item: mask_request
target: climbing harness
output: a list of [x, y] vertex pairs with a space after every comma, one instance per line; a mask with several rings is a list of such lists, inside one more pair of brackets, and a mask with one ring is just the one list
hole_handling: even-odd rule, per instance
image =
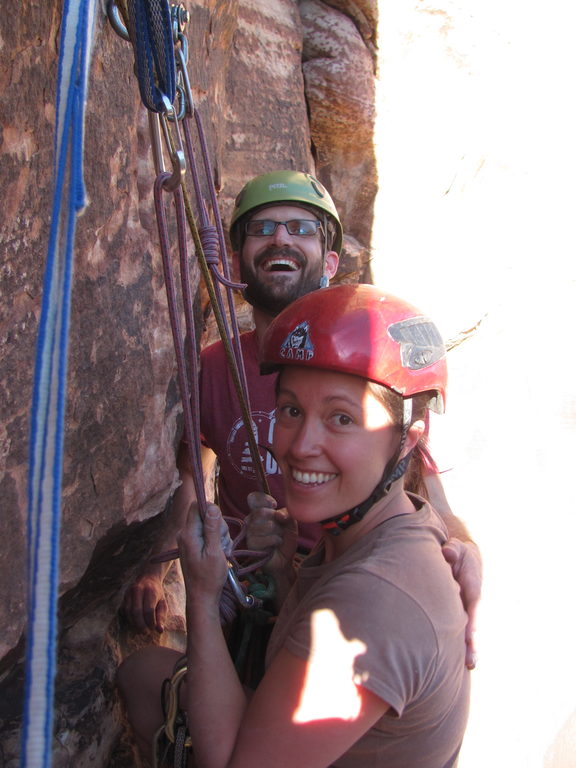
[[[180, 707], [179, 700], [180, 690], [187, 673], [187, 659], [184, 654], [175, 664], [172, 675], [163, 682], [161, 693], [161, 702], [164, 721], [154, 735], [153, 742], [153, 768], [185, 768], [187, 763], [187, 750], [193, 746], [188, 732], [185, 712]], [[267, 642], [273, 627], [272, 612], [262, 609], [249, 611], [243, 611], [231, 628], [231, 633], [228, 639], [228, 647], [239, 677], [243, 684], [255, 690], [264, 672], [264, 661]], [[254, 580], [252, 588], [262, 604], [274, 597], [274, 583], [270, 580], [266, 583]]]

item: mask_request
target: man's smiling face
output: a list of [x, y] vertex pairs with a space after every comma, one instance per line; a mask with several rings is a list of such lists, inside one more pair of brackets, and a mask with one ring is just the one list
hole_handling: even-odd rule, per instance
[[[290, 304], [297, 298], [319, 287], [323, 269], [323, 235], [319, 228], [316, 234], [306, 236], [289, 234], [285, 226], [281, 224], [271, 236], [257, 236], [245, 235], [240, 258], [240, 279], [247, 284], [246, 295], [250, 302], [274, 315]], [[275, 205], [258, 210], [250, 220], [268, 220], [282, 222], [298, 219], [319, 220], [308, 210], [295, 205]]]

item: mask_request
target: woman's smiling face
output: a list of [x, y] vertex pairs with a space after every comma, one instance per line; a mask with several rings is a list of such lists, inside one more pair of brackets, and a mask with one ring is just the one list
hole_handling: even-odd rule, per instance
[[317, 522], [342, 513], [362, 502], [370, 495], [382, 477], [386, 465], [398, 446], [399, 432], [385, 406], [370, 390], [366, 381], [356, 376], [317, 369], [286, 366], [280, 375], [277, 399], [277, 411], [274, 435], [274, 453], [284, 475], [287, 508], [293, 517], [302, 522]]

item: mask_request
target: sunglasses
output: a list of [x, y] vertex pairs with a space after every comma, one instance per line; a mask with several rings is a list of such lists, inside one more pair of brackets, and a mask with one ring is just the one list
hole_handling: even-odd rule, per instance
[[290, 235], [301, 236], [314, 236], [321, 227], [321, 222], [315, 220], [295, 219], [287, 221], [278, 221], [263, 219], [256, 219], [246, 222], [245, 227], [245, 232], [247, 235], [265, 237], [274, 235], [279, 225], [284, 225], [287, 231]]

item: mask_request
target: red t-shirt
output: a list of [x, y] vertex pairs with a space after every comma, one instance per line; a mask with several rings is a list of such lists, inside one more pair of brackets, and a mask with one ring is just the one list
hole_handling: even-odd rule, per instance
[[[203, 442], [217, 455], [219, 464], [218, 487], [218, 499], [223, 515], [242, 518], [249, 512], [246, 498], [251, 491], [258, 490], [255, 473], [233, 379], [230, 374], [223, 344], [219, 341], [202, 350], [200, 380], [201, 428]], [[275, 387], [276, 375], [261, 376], [259, 371], [258, 342], [255, 330], [241, 335], [240, 339], [248, 388], [253, 425], [256, 432], [256, 443], [263, 448], [260, 453], [272, 495], [276, 499], [279, 508], [285, 506], [283, 483], [281, 472], [273, 456], [266, 448], [271, 449], [275, 422]], [[322, 530], [318, 524], [299, 524], [299, 543], [308, 548], [319, 539]]]

